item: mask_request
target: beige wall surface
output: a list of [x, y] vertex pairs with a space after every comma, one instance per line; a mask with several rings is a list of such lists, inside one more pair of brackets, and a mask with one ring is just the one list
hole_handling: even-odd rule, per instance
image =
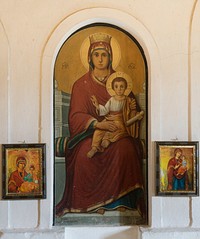
[[[191, 140], [198, 141], [200, 137], [199, 123], [200, 117], [199, 93], [200, 89], [200, 32], [199, 28], [200, 16], [200, 4], [198, 0], [176, 0], [172, 1], [148, 0], [108, 0], [99, 1], [93, 0], [76, 0], [72, 1], [60, 0], [0, 0], [0, 90], [0, 107], [1, 111], [0, 138], [0, 143], [45, 142], [47, 146], [47, 199], [43, 200], [16, 201], [0, 201], [0, 238], [13, 238], [80, 238], [82, 231], [59, 228], [52, 227], [53, 219], [53, 70], [56, 56], [63, 42], [75, 31], [88, 24], [100, 22], [113, 24], [122, 28], [134, 36], [144, 49], [149, 70], [149, 181], [149, 227], [145, 228], [135, 227], [131, 228], [113, 228], [102, 234], [98, 229], [95, 238], [151, 238], [178, 238], [191, 239], [200, 237], [199, 225], [200, 221], [199, 213], [200, 207], [199, 197], [155, 197], [155, 156], [154, 141], [164, 140]], [[94, 231], [89, 227], [88, 238], [94, 238]]]

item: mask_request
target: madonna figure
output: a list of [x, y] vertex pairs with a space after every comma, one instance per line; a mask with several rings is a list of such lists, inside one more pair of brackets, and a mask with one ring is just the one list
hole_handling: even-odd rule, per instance
[[[89, 71], [74, 83], [72, 91], [69, 113], [69, 118], [70, 138], [68, 142], [65, 158], [66, 160], [66, 183], [63, 197], [56, 207], [56, 216], [62, 216], [67, 213], [77, 212], [79, 213], [96, 212], [102, 214], [107, 210], [138, 210], [142, 217], [146, 218], [146, 208], [144, 204], [143, 179], [142, 170], [142, 159], [143, 153], [139, 137], [139, 124], [137, 121], [137, 131], [134, 136], [129, 134], [112, 143], [102, 152], [97, 152], [92, 158], [86, 157], [91, 148], [93, 133], [97, 129], [113, 132], [117, 130], [117, 126], [114, 121], [105, 121], [103, 116], [99, 115], [92, 102], [91, 97], [95, 95], [100, 105], [105, 105], [110, 96], [106, 89], [106, 82], [110, 75], [115, 72], [112, 67], [113, 57], [111, 46], [112, 37], [107, 34], [99, 32], [89, 36], [90, 44], [88, 52], [88, 57]], [[131, 109], [139, 113], [140, 109], [132, 92], [128, 95], [131, 99]]]

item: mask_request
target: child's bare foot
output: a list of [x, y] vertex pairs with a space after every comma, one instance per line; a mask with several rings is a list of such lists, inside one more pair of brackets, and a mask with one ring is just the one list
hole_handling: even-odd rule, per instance
[[120, 207], [116, 209], [121, 212], [125, 212], [126, 210], [126, 208], [124, 207]]
[[89, 158], [92, 158], [95, 154], [97, 152], [97, 148], [93, 147], [87, 154], [88, 159]]
[[97, 213], [103, 215], [105, 211], [105, 210], [101, 208], [97, 210]]
[[103, 148], [107, 148], [109, 146], [110, 142], [109, 140], [103, 140], [101, 144], [101, 145]]

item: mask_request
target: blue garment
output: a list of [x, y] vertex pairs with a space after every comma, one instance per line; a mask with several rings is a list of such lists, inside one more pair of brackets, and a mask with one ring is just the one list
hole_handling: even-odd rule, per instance
[[140, 188], [133, 191], [113, 202], [102, 207], [103, 209], [112, 210], [117, 208], [121, 206], [125, 207], [129, 209], [137, 209], [138, 202], [143, 196], [143, 190]]
[[30, 173], [28, 174], [24, 177], [24, 181], [33, 182], [33, 179], [31, 174]]
[[185, 190], [185, 177], [181, 178], [182, 179], [177, 179], [175, 176], [173, 179], [173, 190]]

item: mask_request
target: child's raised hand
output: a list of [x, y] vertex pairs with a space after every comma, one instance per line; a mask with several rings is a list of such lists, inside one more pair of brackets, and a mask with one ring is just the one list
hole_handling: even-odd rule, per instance
[[92, 95], [91, 98], [90, 98], [93, 104], [96, 108], [97, 109], [99, 109], [99, 104], [97, 99], [96, 96]]

